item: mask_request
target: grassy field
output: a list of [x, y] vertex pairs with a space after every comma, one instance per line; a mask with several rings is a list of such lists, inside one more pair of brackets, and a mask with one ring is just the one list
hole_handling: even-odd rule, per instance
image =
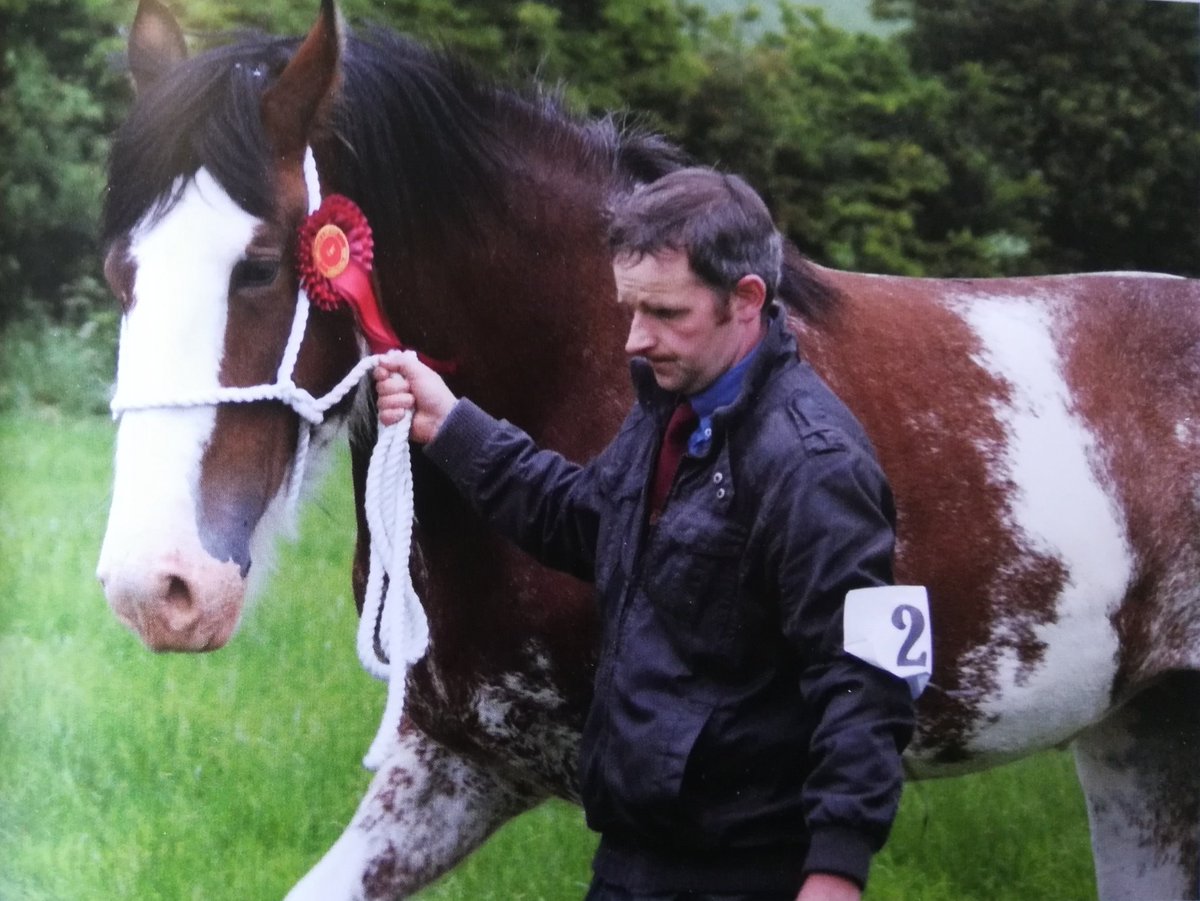
[[[212, 656], [153, 656], [112, 619], [92, 575], [105, 519], [113, 427], [105, 420], [9, 414], [0, 416], [0, 884], [0, 901], [241, 901], [279, 898], [341, 832], [369, 779], [358, 765], [382, 710], [383, 688], [359, 670], [353, 651], [354, 616], [348, 577], [351, 524], [344, 461], [307, 511], [299, 541], [280, 556], [277, 574], [230, 647]], [[1058, 901], [1094, 896], [1082, 802], [1066, 755], [1052, 754], [980, 776], [909, 786], [893, 840], [876, 863], [870, 901]], [[594, 841], [574, 808], [552, 803], [513, 822], [456, 872], [421, 895], [422, 901], [568, 901], [582, 896]]]

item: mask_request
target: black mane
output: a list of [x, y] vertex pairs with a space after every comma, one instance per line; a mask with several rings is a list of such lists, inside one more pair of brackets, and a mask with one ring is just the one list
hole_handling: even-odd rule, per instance
[[330, 123], [340, 145], [353, 150], [339, 161], [339, 176], [347, 182], [328, 187], [356, 198], [377, 228], [397, 237], [402, 245], [413, 245], [414, 228], [427, 236], [462, 234], [484, 212], [503, 219], [505, 209], [500, 187], [528, 167], [529, 147], [560, 146], [567, 165], [592, 165], [624, 173], [629, 166], [648, 169], [654, 178], [686, 163], [683, 152], [654, 136], [618, 129], [609, 118], [591, 123], [566, 114], [554, 95], [501, 87], [453, 57], [436, 52], [392, 32], [376, 28], [361, 39], [348, 41], [342, 60], [345, 81]]
[[[656, 177], [686, 162], [684, 153], [652, 135], [619, 129], [610, 119], [584, 123], [565, 114], [553, 96], [499, 88], [461, 63], [380, 28], [347, 40], [341, 62], [344, 76], [330, 124], [339, 145], [347, 151], [339, 162], [337, 183], [323, 186], [349, 195], [365, 207], [376, 227], [402, 238], [414, 227], [460, 226], [482, 200], [498, 202], [494, 187], [505, 172], [520, 166], [520, 149], [512, 145], [509, 126], [519, 119], [525, 138], [570, 136], [596, 162], [626, 172], [631, 182]], [[183, 182], [205, 167], [238, 204], [257, 217], [270, 213], [272, 199], [270, 151], [260, 116], [261, 93], [275, 80], [297, 48], [299, 40], [244, 36], [239, 42], [208, 51], [179, 64], [139, 99], [113, 141], [102, 225], [105, 244], [131, 229], [146, 213], [168, 210]]]
[[283, 69], [298, 45], [298, 41], [257, 38], [215, 49], [179, 64], [140, 97], [112, 143], [100, 237], [105, 245], [132, 229], [148, 212], [165, 213], [177, 198], [183, 183], [205, 167], [236, 202], [254, 216], [268, 215], [273, 199], [269, 150], [261, 119], [260, 100], [264, 88]]
[[[561, 146], [575, 158], [567, 164], [594, 166], [611, 175], [613, 190], [627, 190], [689, 163], [687, 155], [666, 140], [647, 132], [622, 127], [612, 116], [588, 122], [566, 114], [552, 95], [501, 88], [458, 61], [383, 29], [348, 38], [342, 55], [343, 79], [330, 124], [339, 154], [336, 171], [322, 189], [351, 195], [363, 208], [377, 233], [389, 234], [402, 246], [412, 246], [412, 238], [455, 234], [471, 228], [482, 212], [504, 215], [499, 186], [528, 163], [524, 155], [530, 147]], [[299, 40], [249, 35], [180, 63], [140, 97], [113, 142], [101, 229], [105, 246], [132, 229], [146, 214], [167, 212], [185, 181], [206, 168], [232, 199], [252, 215], [267, 218], [273, 204], [272, 160], [259, 109], [263, 91], [277, 78], [299, 45]], [[817, 315], [830, 306], [831, 295], [805, 262], [786, 273], [782, 298], [804, 315]]]

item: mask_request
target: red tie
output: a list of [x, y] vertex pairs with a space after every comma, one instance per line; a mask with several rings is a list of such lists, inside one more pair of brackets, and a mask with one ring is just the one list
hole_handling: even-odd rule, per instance
[[682, 457], [697, 423], [697, 417], [689, 402], [685, 401], [675, 408], [667, 425], [657, 460], [651, 491], [651, 502], [649, 508], [649, 518], [651, 523], [656, 522], [662, 511]]

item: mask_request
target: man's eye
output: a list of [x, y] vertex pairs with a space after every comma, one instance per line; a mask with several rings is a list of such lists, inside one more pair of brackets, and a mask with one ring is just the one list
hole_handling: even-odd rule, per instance
[[678, 318], [682, 311], [674, 308], [668, 308], [659, 307], [651, 308], [648, 312], [654, 317], [663, 320], [669, 320]]
[[276, 260], [264, 260], [246, 259], [238, 262], [232, 271], [230, 282], [231, 290], [261, 288], [267, 287], [274, 283], [279, 273], [280, 263]]

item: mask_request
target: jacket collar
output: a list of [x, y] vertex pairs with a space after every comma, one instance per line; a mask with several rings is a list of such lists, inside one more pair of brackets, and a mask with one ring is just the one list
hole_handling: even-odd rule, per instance
[[[797, 359], [797, 347], [794, 337], [788, 328], [786, 312], [778, 302], [773, 302], [768, 311], [767, 330], [736, 400], [732, 404], [718, 409], [713, 415], [714, 428], [723, 427], [740, 415], [753, 401], [772, 374], [785, 363]], [[658, 386], [649, 363], [643, 357], [630, 360], [631, 377], [639, 405], [651, 416], [663, 423], [680, 400], [677, 394], [665, 391]]]

